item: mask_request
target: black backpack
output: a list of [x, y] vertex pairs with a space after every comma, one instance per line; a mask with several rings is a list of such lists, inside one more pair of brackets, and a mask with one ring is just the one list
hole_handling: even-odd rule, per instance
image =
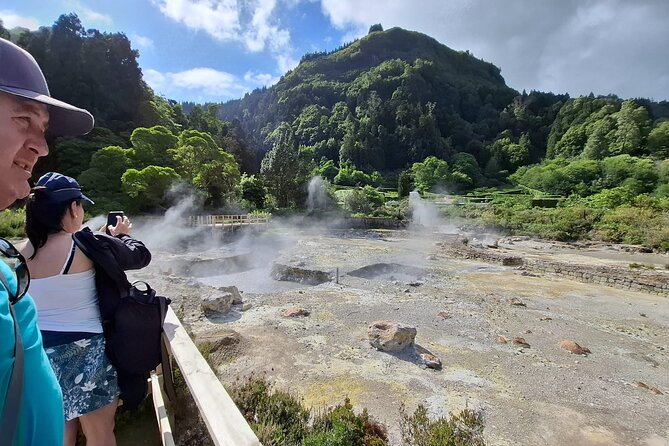
[[[103, 325], [106, 344], [106, 353], [111, 363], [120, 371], [132, 374], [147, 374], [161, 363], [161, 337], [163, 330], [163, 325], [170, 299], [159, 295], [145, 282], [137, 282], [130, 284], [127, 280], [125, 273], [112, 253], [110, 244], [119, 242], [104, 234], [95, 234], [90, 231], [83, 230], [74, 234], [74, 239], [77, 245], [96, 266], [96, 274], [104, 272], [119, 288], [116, 300], [112, 307], [114, 312], [103, 320]], [[140, 288], [136, 284], [143, 284], [146, 289]], [[101, 301], [100, 305], [109, 304]]]
[[[155, 291], [145, 282], [135, 282], [131, 286], [126, 297], [122, 298], [114, 314], [114, 318], [106, 336], [106, 352], [111, 363], [118, 369], [131, 373], [145, 373], [155, 369], [161, 362], [161, 337], [167, 308], [171, 300], [163, 296], [158, 296]], [[139, 288], [137, 284], [143, 284], [145, 289]]]

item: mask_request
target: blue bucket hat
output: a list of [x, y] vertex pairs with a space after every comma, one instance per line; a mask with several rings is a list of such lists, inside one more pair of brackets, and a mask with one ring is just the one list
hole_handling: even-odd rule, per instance
[[31, 54], [7, 40], [0, 38], [0, 91], [39, 102], [47, 106], [49, 113], [49, 131], [55, 136], [78, 136], [90, 132], [94, 124], [94, 117], [87, 111], [51, 97], [45, 78], [39, 66]]
[[54, 172], [49, 172], [40, 177], [33, 189], [40, 189], [46, 192], [50, 200], [58, 202], [62, 202], [74, 199], [83, 200], [90, 204], [95, 204], [92, 200], [83, 194], [80, 186], [76, 180], [70, 177]]

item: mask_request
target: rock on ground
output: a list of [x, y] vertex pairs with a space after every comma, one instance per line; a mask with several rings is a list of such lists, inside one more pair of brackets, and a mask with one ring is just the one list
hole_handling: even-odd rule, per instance
[[371, 345], [378, 350], [387, 351], [400, 351], [413, 344], [417, 333], [416, 328], [412, 327], [404, 326], [396, 322], [384, 320], [380, 320], [372, 323], [368, 328], [368, 337]]

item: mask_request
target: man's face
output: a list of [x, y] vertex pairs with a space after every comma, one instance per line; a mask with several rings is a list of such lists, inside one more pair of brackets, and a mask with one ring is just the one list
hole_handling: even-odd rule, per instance
[[33, 168], [39, 157], [48, 155], [48, 148], [44, 136], [49, 120], [49, 116], [46, 105], [37, 102], [0, 92], [0, 209], [4, 209], [18, 199], [26, 197], [30, 191], [28, 180], [31, 176]]

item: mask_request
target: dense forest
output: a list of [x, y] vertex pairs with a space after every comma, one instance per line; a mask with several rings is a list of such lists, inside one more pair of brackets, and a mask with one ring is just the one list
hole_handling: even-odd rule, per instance
[[[329, 52], [306, 54], [296, 68], [283, 75], [278, 83], [223, 104], [179, 103], [156, 95], [143, 80], [137, 53], [124, 33], [105, 33], [85, 28], [75, 14], [61, 15], [54, 25], [33, 31], [17, 28], [7, 31], [0, 22], [0, 34], [30, 51], [43, 68], [53, 95], [90, 110], [96, 118], [96, 129], [84, 138], [50, 140], [52, 155], [39, 163], [35, 175], [52, 169], [77, 177], [97, 202], [93, 213], [119, 207], [137, 212], [157, 212], [169, 206], [169, 190], [178, 182], [201, 196], [206, 207], [219, 210], [230, 206], [245, 209], [304, 207], [307, 183], [316, 174], [339, 186], [365, 186], [366, 200], [384, 205], [374, 187], [396, 188], [402, 197], [415, 188], [422, 192], [438, 190], [463, 194], [483, 188], [519, 187], [531, 195], [567, 199], [558, 206], [577, 205], [591, 209], [648, 208], [660, 227], [667, 218], [669, 195], [669, 103], [639, 98], [622, 100], [614, 95], [577, 97], [546, 92], [517, 92], [506, 85], [499, 68], [466, 52], [455, 51], [425, 35], [397, 28], [386, 30], [375, 24], [367, 36]], [[606, 218], [600, 212], [579, 231], [563, 233], [562, 238], [581, 237]], [[669, 236], [661, 235], [653, 245], [660, 246]], [[618, 240], [629, 240], [623, 231]]]

